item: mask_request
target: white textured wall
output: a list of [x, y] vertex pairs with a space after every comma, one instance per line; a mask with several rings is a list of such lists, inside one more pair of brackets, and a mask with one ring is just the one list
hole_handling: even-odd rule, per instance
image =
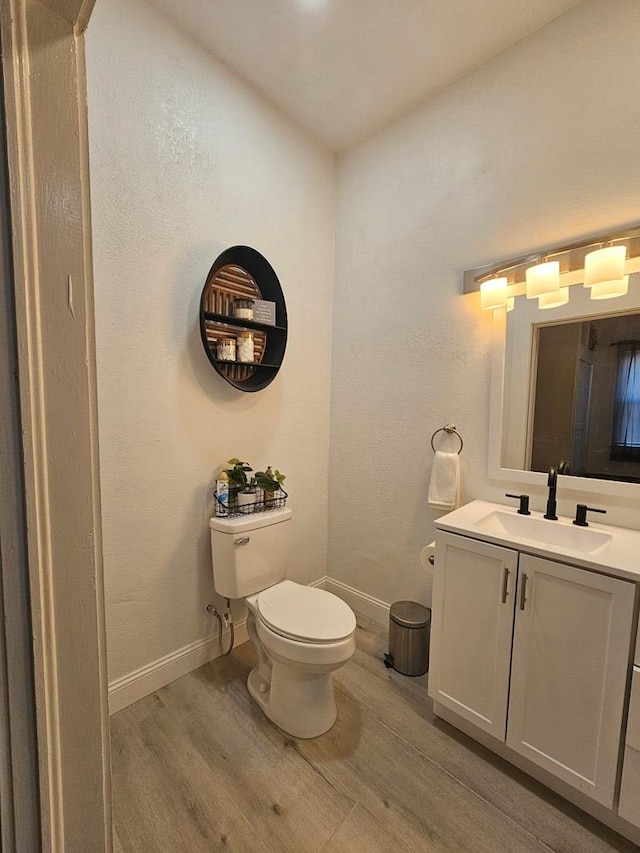
[[[103, 525], [110, 679], [117, 678], [212, 633], [211, 619], [203, 609], [213, 596], [208, 526], [214, 468], [235, 454], [259, 466], [275, 465], [285, 472], [295, 514], [292, 577], [305, 583], [323, 575], [326, 569], [331, 312], [335, 178], [333, 160], [141, 0], [99, 0], [88, 32], [87, 49], [93, 217]], [[270, 260], [283, 285], [290, 319], [289, 344], [282, 371], [268, 389], [251, 395], [234, 390], [214, 372], [203, 351], [197, 326], [200, 292], [211, 263], [223, 249], [236, 244], [252, 245]]]
[[[640, 131], [640, 5], [636, 0], [598, 1], [581, 5], [447, 89], [401, 121], [339, 159], [334, 314], [329, 575], [389, 602], [406, 597], [428, 601], [428, 577], [418, 564], [419, 549], [433, 537], [435, 512], [427, 506], [426, 493], [432, 460], [429, 439], [435, 428], [454, 420], [466, 442], [462, 458], [463, 498], [502, 497], [505, 490], [487, 480], [487, 460], [492, 319], [480, 313], [477, 296], [461, 296], [462, 270], [593, 232], [639, 221], [640, 175], [637, 138]], [[608, 498], [609, 521], [638, 526], [638, 506]], [[570, 514], [577, 498], [560, 489], [560, 511]], [[533, 504], [544, 506], [541, 489]]]

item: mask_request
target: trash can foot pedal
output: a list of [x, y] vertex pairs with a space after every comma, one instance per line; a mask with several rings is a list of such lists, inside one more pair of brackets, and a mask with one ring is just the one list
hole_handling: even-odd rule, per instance
[[383, 659], [384, 665], [388, 668], [393, 668], [393, 656], [389, 654], [385, 653], [383, 657]]

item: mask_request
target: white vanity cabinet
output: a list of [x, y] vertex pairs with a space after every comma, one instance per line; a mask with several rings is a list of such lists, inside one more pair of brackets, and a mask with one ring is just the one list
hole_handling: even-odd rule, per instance
[[613, 806], [628, 671], [635, 592], [635, 586], [627, 581], [520, 553], [507, 736], [507, 745], [530, 760], [607, 807]]
[[436, 541], [435, 565], [433, 591], [429, 687], [432, 698], [501, 741], [505, 739], [514, 611], [514, 598], [518, 555], [516, 551], [453, 535], [441, 534]]
[[443, 706], [504, 743], [508, 747], [606, 807], [613, 807], [620, 747], [634, 611], [635, 583], [458, 535], [440, 531], [437, 538], [433, 590], [432, 636], [429, 692], [437, 706]]
[[619, 815], [634, 825], [640, 828], [640, 656], [637, 656], [633, 674], [631, 696], [624, 754], [623, 770], [619, 806]]

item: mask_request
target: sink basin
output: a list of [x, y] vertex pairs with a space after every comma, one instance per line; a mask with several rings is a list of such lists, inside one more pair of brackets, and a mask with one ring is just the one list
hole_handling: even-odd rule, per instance
[[556, 546], [584, 553], [594, 552], [610, 542], [612, 538], [610, 534], [570, 524], [500, 511], [494, 511], [477, 522], [477, 528], [487, 533], [504, 537], [504, 534], [548, 546]]
[[556, 521], [544, 519], [540, 511], [534, 510], [531, 516], [519, 515], [514, 508], [490, 501], [475, 500], [435, 520], [436, 531], [472, 538], [551, 560], [561, 560], [575, 566], [607, 573], [640, 584], [640, 529], [632, 529], [592, 522], [588, 528], [573, 526], [571, 518], [562, 516]]

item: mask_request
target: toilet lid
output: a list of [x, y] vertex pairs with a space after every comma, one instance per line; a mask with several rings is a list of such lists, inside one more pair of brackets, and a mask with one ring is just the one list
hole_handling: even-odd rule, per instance
[[261, 619], [270, 629], [283, 636], [308, 642], [325, 643], [335, 642], [348, 637], [355, 631], [356, 623], [354, 614], [350, 607], [335, 595], [317, 588], [304, 586], [290, 581], [284, 581], [258, 594], [257, 607]]

